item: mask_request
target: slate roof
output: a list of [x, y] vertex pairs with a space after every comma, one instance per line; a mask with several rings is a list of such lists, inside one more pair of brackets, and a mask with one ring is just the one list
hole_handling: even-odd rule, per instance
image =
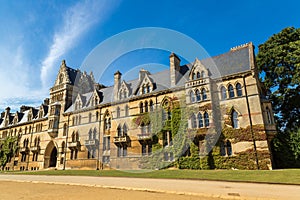
[[[245, 45], [235, 49], [223, 54], [209, 58], [201, 60], [199, 61], [209, 70], [211, 79], [217, 78], [234, 74], [242, 72], [250, 71], [250, 56], [249, 45]], [[169, 69], [153, 74], [148, 74], [149, 78], [155, 83], [155, 87], [153, 92], [156, 92], [171, 88], [170, 73]], [[180, 77], [177, 83], [174, 87], [184, 86], [189, 79], [189, 75], [192, 69], [194, 63], [189, 63], [180, 67]], [[100, 89], [98, 92], [102, 93], [103, 97], [101, 104], [109, 103], [114, 101], [113, 92], [114, 86], [109, 87]], [[130, 87], [131, 93], [128, 98], [135, 96], [139, 96], [138, 87], [141, 81], [143, 80], [136, 79], [124, 82]], [[89, 98], [92, 96], [91, 93], [83, 94], [85, 102], [89, 102]], [[66, 112], [70, 112], [74, 111], [74, 104], [68, 108]], [[88, 107], [88, 103], [85, 103], [82, 108]]]
[[76, 77], [79, 71], [72, 68], [66, 66], [67, 71], [69, 78], [71, 82], [71, 84], [74, 84], [76, 79]]

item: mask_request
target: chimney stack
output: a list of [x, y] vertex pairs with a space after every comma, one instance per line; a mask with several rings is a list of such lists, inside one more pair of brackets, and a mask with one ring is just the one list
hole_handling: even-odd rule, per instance
[[169, 55], [170, 63], [170, 73], [171, 87], [174, 87], [177, 83], [180, 73], [180, 61], [181, 61], [180, 59], [175, 53], [171, 53], [170, 57]]
[[120, 88], [121, 82], [121, 75], [122, 75], [118, 70], [116, 73], [115, 71], [114, 78], [114, 92], [113, 90], [114, 94], [114, 101], [118, 100], [118, 93]]

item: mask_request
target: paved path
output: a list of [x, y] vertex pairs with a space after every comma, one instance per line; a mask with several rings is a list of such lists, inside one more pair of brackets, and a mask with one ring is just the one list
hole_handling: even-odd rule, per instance
[[11, 181], [18, 181], [40, 183], [50, 183], [61, 184], [80, 185], [121, 189], [147, 191], [195, 195], [201, 196], [227, 198], [225, 199], [269, 199], [300, 200], [300, 186], [292, 185], [263, 184], [247, 183], [226, 182], [216, 181], [185, 180], [163, 179], [132, 178], [106, 177], [96, 177], [74, 176], [50, 176], [28, 175], [10, 175], [0, 174], [0, 180]]

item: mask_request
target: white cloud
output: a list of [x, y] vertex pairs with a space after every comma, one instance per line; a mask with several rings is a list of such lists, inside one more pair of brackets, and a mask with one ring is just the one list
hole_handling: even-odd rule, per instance
[[83, 1], [76, 4], [72, 7], [67, 10], [62, 23], [61, 29], [56, 32], [54, 36], [53, 41], [48, 54], [42, 63], [41, 74], [40, 76], [42, 83], [43, 88], [49, 88], [54, 80], [52, 80], [55, 73], [53, 69], [55, 65], [60, 63], [60, 60], [64, 54], [68, 52], [76, 43], [84, 33], [88, 31], [93, 25], [102, 21], [109, 15], [116, 2], [112, 1], [102, 1], [86, 0], [88, 1]]

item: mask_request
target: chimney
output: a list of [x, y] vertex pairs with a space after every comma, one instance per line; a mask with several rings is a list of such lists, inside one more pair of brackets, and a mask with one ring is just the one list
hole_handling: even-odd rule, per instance
[[49, 98], [45, 98], [44, 101], [43, 105], [44, 104], [45, 105], [49, 105]]
[[4, 118], [5, 114], [5, 112], [2, 112], [1, 114], [1, 118]]
[[180, 61], [181, 61], [178, 56], [174, 53], [171, 53], [170, 57], [169, 55], [170, 63], [170, 73], [171, 87], [174, 87], [176, 84], [178, 80], [180, 69]]
[[115, 71], [114, 78], [114, 92], [113, 90], [114, 94], [114, 101], [118, 100], [118, 93], [120, 88], [121, 82], [121, 75], [122, 75], [118, 70], [116, 73]]

